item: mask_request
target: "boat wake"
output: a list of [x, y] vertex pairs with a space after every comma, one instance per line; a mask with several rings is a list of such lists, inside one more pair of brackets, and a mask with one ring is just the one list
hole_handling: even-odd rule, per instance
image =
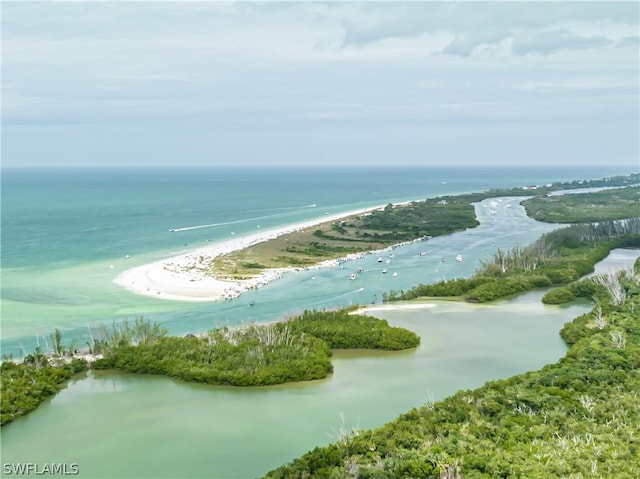
[[257, 212], [276, 211], [293, 210], [304, 209], [313, 208], [317, 207], [317, 204], [313, 203], [313, 204], [297, 206], [283, 207], [274, 208], [262, 209], [255, 209], [247, 210], [245, 211], [252, 212]]
[[[172, 228], [168, 231], [173, 232], [179, 232], [207, 228], [243, 223], [253, 221], [290, 215], [294, 211], [289, 211], [289, 212], [248, 218], [239, 220], [224, 222], [215, 223], [182, 227], [176, 228]], [[294, 209], [317, 207], [317, 204], [313, 204], [302, 207], [285, 208], [289, 210]]]

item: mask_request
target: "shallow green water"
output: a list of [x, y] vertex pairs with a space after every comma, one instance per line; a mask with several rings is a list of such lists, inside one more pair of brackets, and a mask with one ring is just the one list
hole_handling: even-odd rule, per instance
[[409, 409], [449, 395], [459, 389], [474, 388], [491, 379], [506, 377], [553, 362], [564, 354], [566, 348], [557, 334], [563, 324], [589, 309], [587, 304], [551, 308], [540, 303], [541, 292], [534, 292], [501, 304], [485, 306], [440, 301], [421, 309], [382, 310], [371, 313], [417, 332], [422, 338], [422, 345], [416, 351], [395, 353], [337, 352], [334, 359], [335, 372], [330, 378], [317, 382], [262, 388], [211, 387], [177, 382], [167, 378], [104, 373], [94, 373], [69, 385], [66, 389], [32, 413], [2, 429], [2, 462], [78, 463], [82, 478], [138, 477], [161, 478], [247, 478], [259, 476], [313, 448], [334, 441], [344, 415], [346, 427], [370, 428], [383, 425]]

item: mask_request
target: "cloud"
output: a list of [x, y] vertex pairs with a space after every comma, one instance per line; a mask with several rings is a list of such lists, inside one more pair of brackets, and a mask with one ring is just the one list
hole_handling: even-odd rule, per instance
[[508, 38], [508, 32], [496, 29], [488, 29], [484, 31], [464, 34], [456, 35], [449, 45], [444, 48], [443, 53], [451, 55], [466, 57], [471, 56], [475, 48], [485, 45], [496, 45], [506, 38]]
[[[543, 4], [532, 2], [476, 2], [458, 3], [425, 2], [416, 4], [385, 5], [378, 20], [370, 16], [364, 20], [346, 19], [342, 22], [344, 33], [342, 48], [374, 46], [388, 39], [412, 39], [430, 33], [447, 32], [453, 40], [442, 49], [442, 53], [463, 57], [470, 56], [478, 46], [496, 46], [507, 40], [513, 40], [514, 47], [510, 52], [515, 55], [539, 54], [547, 55], [566, 50], [581, 50], [606, 46], [618, 41], [619, 33], [638, 26], [638, 5], [631, 2], [547, 2]], [[606, 35], [600, 32], [602, 24], [610, 25]]]
[[624, 48], [629, 47], [637, 49], [640, 45], [640, 36], [629, 36], [625, 37], [616, 44], [616, 46], [620, 48]]
[[544, 55], [548, 55], [565, 50], [579, 50], [604, 47], [613, 44], [613, 40], [600, 36], [583, 37], [575, 35], [566, 30], [562, 31], [545, 31], [518, 35], [513, 38], [512, 47], [512, 53], [520, 55], [537, 54]]

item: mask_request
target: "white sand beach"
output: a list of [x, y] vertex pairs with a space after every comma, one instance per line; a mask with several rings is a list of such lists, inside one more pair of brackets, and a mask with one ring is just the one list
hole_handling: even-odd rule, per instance
[[[226, 241], [217, 243], [173, 257], [129, 269], [117, 276], [114, 282], [134, 293], [151, 296], [163, 299], [185, 301], [212, 301], [235, 298], [248, 290], [261, 287], [279, 278], [284, 274], [296, 268], [270, 269], [255, 277], [241, 281], [217, 279], [202, 272], [202, 267], [212, 261], [215, 257], [243, 249], [258, 243], [264, 242], [289, 233], [330, 221], [334, 221], [353, 215], [362, 214], [384, 208], [383, 205], [332, 215], [328, 215], [276, 229], [262, 231], [255, 234], [239, 237]], [[314, 268], [333, 266], [338, 261], [328, 261], [317, 264]]]

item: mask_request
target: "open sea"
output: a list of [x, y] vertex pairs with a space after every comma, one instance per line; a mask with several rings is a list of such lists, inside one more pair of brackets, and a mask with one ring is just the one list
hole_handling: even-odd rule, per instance
[[[304, 309], [341, 306], [354, 302], [372, 302], [384, 292], [450, 277], [470, 274], [495, 249], [472, 251], [469, 244], [451, 245], [449, 240], [438, 239], [432, 258], [445, 255], [448, 244], [469, 259], [457, 269], [429, 267], [411, 261], [397, 262], [399, 275], [393, 284], [363, 277], [355, 289], [353, 282], [343, 280], [347, 273], [327, 271], [291, 276], [232, 301], [202, 304], [161, 300], [132, 294], [112, 282], [122, 270], [218, 241], [313, 218], [369, 206], [504, 187], [518, 186], [631, 173], [612, 167], [586, 168], [464, 168], [250, 169], [4, 169], [2, 173], [1, 274], [1, 353], [19, 355], [22, 349], [29, 352], [56, 328], [62, 329], [65, 340], [84, 348], [90, 326], [141, 316], [162, 323], [173, 333], [208, 330], [216, 326], [275, 320]], [[513, 230], [499, 246], [509, 247], [536, 239], [527, 229], [519, 237]], [[170, 229], [206, 226], [175, 232]]]
[[[523, 198], [487, 199], [475, 205], [480, 227], [397, 248], [388, 269], [398, 276], [383, 275], [374, 255], [367, 255], [344, 266], [286, 274], [282, 279], [233, 300], [209, 303], [169, 301], [133, 294], [114, 284], [112, 279], [128, 268], [241, 235], [355, 209], [448, 194], [632, 173], [614, 167], [558, 169], [470, 168], [133, 170], [3, 170], [2, 179], [1, 353], [19, 358], [22, 351], [31, 352], [37, 344], [46, 349], [46, 338], [56, 328], [62, 329], [64, 342], [84, 347], [90, 327], [141, 315], [162, 324], [175, 334], [208, 330], [217, 326], [272, 321], [306, 309], [378, 302], [385, 291], [469, 275], [498, 249], [525, 245], [557, 226], [530, 220], [519, 203]], [[4, 466], [22, 464], [62, 464], [81, 478], [186, 478], [241, 479], [257, 477], [317, 446], [335, 442], [340, 428], [372, 428], [385, 424], [410, 409], [489, 381], [536, 369], [563, 356], [567, 348], [557, 334], [564, 323], [591, 309], [588, 302], [549, 307], [540, 302], [543, 291], [534, 291], [496, 304], [478, 305], [447, 301], [411, 302], [409, 309], [380, 309], [371, 314], [416, 332], [421, 338], [420, 348], [398, 352], [335, 352], [334, 373], [324, 380], [256, 388], [237, 388], [186, 383], [163, 377], [96, 371], [77, 376], [60, 393], [42, 403], [35, 411], [0, 428], [3, 466], [0, 477], [9, 477]], [[634, 260], [624, 250], [612, 255], [611, 264], [622, 265]], [[361, 266], [367, 271], [351, 282], [348, 275]]]

